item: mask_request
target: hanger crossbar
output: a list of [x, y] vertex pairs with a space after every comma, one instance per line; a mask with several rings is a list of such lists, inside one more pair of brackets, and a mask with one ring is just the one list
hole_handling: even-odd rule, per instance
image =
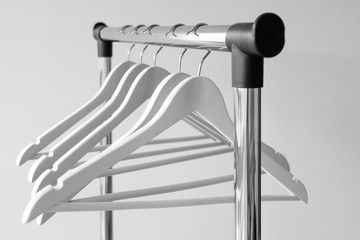
[[[92, 202], [70, 203], [62, 203], [49, 210], [49, 212], [55, 213], [53, 212], [93, 211], [102, 211], [127, 210], [144, 209], [165, 208], [184, 207], [206, 205], [223, 204], [234, 203], [234, 196], [225, 196], [221, 197], [196, 198], [190, 199], [168, 200], [139, 201], [113, 202]], [[297, 197], [289, 195], [288, 196], [276, 195], [265, 195], [261, 196], [261, 202], [284, 201], [298, 201]]]
[[[198, 145], [185, 146], [172, 148], [156, 150], [132, 154], [122, 160], [128, 160], [140, 158], [155, 156], [160, 155], [169, 154], [187, 151], [196, 150], [204, 148], [208, 148], [215, 147], [223, 146], [223, 143], [219, 142], [213, 142], [215, 143], [196, 144]], [[74, 168], [81, 165], [82, 164], [87, 161], [82, 161], [75, 164], [74, 164], [73, 168]]]
[[[147, 145], [163, 144], [170, 143], [185, 142], [199, 140], [207, 139], [210, 137], [203, 135], [205, 136], [197, 136], [183, 137], [175, 138], [161, 139], [157, 139], [153, 140], [146, 144]], [[100, 152], [105, 150], [110, 145], [98, 145], [100, 146], [96, 146], [88, 152]], [[48, 155], [50, 153], [48, 152], [42, 152], [37, 154], [30, 160], [35, 160], [39, 158], [44, 155]]]

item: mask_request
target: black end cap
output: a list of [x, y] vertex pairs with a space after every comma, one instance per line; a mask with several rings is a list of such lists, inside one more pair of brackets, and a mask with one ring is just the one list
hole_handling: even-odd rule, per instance
[[98, 57], [112, 57], [112, 43], [111, 41], [107, 41], [102, 39], [100, 33], [103, 28], [107, 27], [107, 25], [101, 22], [99, 22], [95, 24], [93, 28], [93, 35], [96, 40], [97, 40], [98, 46]]
[[273, 13], [264, 13], [257, 18], [254, 23], [238, 23], [231, 26], [228, 30], [226, 34], [226, 44], [230, 52], [232, 49], [232, 45], [234, 45], [241, 51], [246, 54], [254, 56], [267, 57], [273, 57], [280, 53], [284, 46], [285, 42], [285, 27], [283, 22], [280, 17]]

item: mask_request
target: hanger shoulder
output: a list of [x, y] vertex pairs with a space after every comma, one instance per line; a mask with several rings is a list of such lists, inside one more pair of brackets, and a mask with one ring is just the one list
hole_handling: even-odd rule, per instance
[[[37, 138], [35, 143], [30, 144], [21, 150], [17, 158], [16, 162], [17, 166], [19, 166], [31, 159], [39, 152], [42, 150], [62, 134], [92, 111], [101, 104], [109, 98], [113, 93], [120, 79], [112, 78], [107, 78], [107, 80], [103, 86], [94, 97], [81, 107], [70, 115], [55, 125]], [[117, 66], [116, 69], [123, 71], [125, 71], [132, 66], [134, 62], [127, 61]]]
[[[199, 110], [195, 111], [199, 116], [207, 120], [213, 127], [215, 129], [228, 139], [229, 142], [233, 142], [235, 137], [233, 123], [228, 113], [224, 99], [220, 91], [212, 81], [202, 76], [193, 77], [193, 81], [200, 82], [207, 86], [208, 91], [203, 93], [202, 99], [207, 99], [207, 101], [198, 101], [199, 107], [198, 105]], [[206, 116], [203, 114], [206, 113]]]
[[149, 101], [149, 102], [140, 118], [130, 130], [121, 137], [124, 138], [128, 136], [143, 126], [151, 120], [158, 111], [163, 104], [166, 98], [178, 83], [190, 76], [190, 75], [183, 73], [178, 73], [174, 74], [171, 74], [162, 80], [155, 90]]
[[49, 154], [43, 156], [36, 161], [30, 169], [28, 178], [30, 182], [34, 181], [47, 169], [52, 168], [53, 164], [62, 156], [69, 150], [86, 136], [93, 130], [111, 116], [112, 113], [120, 106], [126, 95], [130, 87], [138, 74], [144, 69], [149, 66], [143, 64], [135, 64], [126, 71], [122, 68], [118, 69], [118, 71], [113, 71], [109, 76], [110, 79], [114, 78], [121, 79], [113, 95], [106, 104], [102, 108], [75, 130], [72, 132], [49, 150]]

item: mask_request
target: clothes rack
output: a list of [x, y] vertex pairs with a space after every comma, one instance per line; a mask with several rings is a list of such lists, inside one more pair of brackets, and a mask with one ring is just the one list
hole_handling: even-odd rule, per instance
[[[173, 26], [164, 26], [152, 25], [148, 27], [143, 25], [133, 27], [129, 25], [121, 27], [109, 27], [102, 23], [98, 23], [94, 26], [93, 34], [97, 42], [98, 50], [100, 82], [104, 80], [111, 68], [112, 46], [115, 42], [176, 47], [190, 49], [201, 49], [215, 51], [230, 52], [232, 61], [232, 81], [234, 105], [234, 122], [235, 128], [234, 159], [235, 175], [234, 181], [235, 201], [235, 222], [236, 240], [261, 240], [261, 156], [260, 152], [261, 134], [261, 89], [263, 85], [263, 57], [273, 57], [280, 53], [284, 45], [284, 24], [280, 17], [272, 13], [266, 13], [259, 16], [253, 23], [239, 23], [231, 25], [213, 25], [199, 24], [195, 26], [187, 26], [180, 24]], [[102, 240], [113, 240], [112, 211], [106, 211], [102, 218]], [[102, 193], [112, 193], [112, 178], [107, 176], [102, 185]], [[104, 140], [105, 144], [111, 144], [111, 134]]]

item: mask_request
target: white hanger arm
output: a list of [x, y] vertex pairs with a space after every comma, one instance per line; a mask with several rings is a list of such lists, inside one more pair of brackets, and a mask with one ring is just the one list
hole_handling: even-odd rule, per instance
[[86, 136], [93, 130], [111, 116], [112, 113], [120, 106], [133, 82], [140, 72], [148, 66], [144, 64], [135, 64], [128, 69], [121, 66], [120, 64], [117, 68], [110, 72], [107, 78], [110, 79], [116, 78], [117, 79], [121, 79], [113, 95], [105, 105], [89, 119], [49, 150], [49, 154], [40, 158], [34, 163], [29, 172], [29, 176], [28, 180], [31, 182], [35, 181], [46, 169], [52, 168], [53, 164], [69, 150]]
[[[114, 92], [120, 80], [121, 79], [111, 78], [106, 81], [98, 92], [94, 97], [81, 107], [70, 115], [55, 125], [37, 138], [35, 143], [32, 143], [22, 149], [17, 158], [16, 162], [17, 166], [19, 166], [31, 159], [39, 152], [51, 143], [62, 134], [70, 128], [76, 123], [82, 119], [97, 107], [110, 98]], [[124, 72], [125, 71], [136, 63], [128, 61], [119, 65], [117, 68], [121, 68]]]
[[261, 158], [262, 165], [262, 169], [277, 182], [292, 194], [296, 196], [298, 199], [305, 203], [309, 202], [308, 201], [308, 197], [306, 189], [303, 183], [299, 180], [295, 178], [294, 177], [291, 173], [284, 168], [278, 163], [270, 158]]

